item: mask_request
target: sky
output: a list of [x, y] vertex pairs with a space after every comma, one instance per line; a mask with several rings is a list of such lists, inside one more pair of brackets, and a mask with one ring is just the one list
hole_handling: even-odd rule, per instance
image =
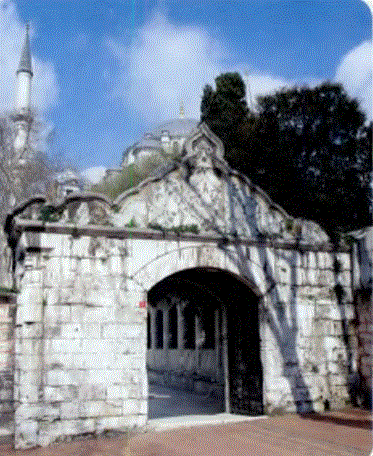
[[284, 87], [307, 84], [313, 86], [327, 80], [342, 83], [351, 97], [357, 98], [368, 119], [372, 119], [372, 26], [370, 10], [363, 0], [91, 0], [0, 0], [0, 112], [10, 111], [14, 104], [15, 78], [27, 22], [31, 29], [31, 47], [34, 70], [32, 104], [44, 119], [53, 135], [50, 154], [80, 170], [95, 167], [119, 167], [124, 150], [157, 125], [179, 116], [180, 104], [184, 106], [186, 117], [199, 119], [202, 90], [206, 84], [214, 85], [214, 79], [223, 72], [240, 71], [249, 87], [248, 102], [254, 109], [256, 96], [271, 93]]

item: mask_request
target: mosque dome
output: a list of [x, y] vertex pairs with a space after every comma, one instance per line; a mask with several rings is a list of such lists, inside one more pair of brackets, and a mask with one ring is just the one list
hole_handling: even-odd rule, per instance
[[130, 147], [126, 149], [123, 155], [122, 166], [127, 166], [132, 163], [134, 163], [142, 158], [156, 154], [156, 155], [165, 157], [169, 154], [181, 153], [185, 141], [196, 127], [199, 123], [199, 121], [195, 119], [180, 117], [182, 118], [173, 119], [160, 124], [144, 135], [142, 139]]
[[195, 119], [180, 118], [178, 119], [174, 119], [159, 125], [152, 132], [155, 137], [161, 137], [163, 132], [168, 132], [171, 137], [186, 137], [190, 135], [191, 131], [197, 127], [199, 121]]

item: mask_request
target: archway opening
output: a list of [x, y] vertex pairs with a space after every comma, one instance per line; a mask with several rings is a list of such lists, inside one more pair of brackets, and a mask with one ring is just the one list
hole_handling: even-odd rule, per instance
[[244, 281], [229, 272], [213, 268], [193, 268], [173, 274], [155, 285], [148, 293], [149, 311], [148, 315], [147, 362], [149, 385], [149, 418], [156, 418], [172, 416], [211, 414], [226, 412], [254, 415], [262, 413], [262, 373], [260, 357], [259, 314], [258, 316], [259, 298]]

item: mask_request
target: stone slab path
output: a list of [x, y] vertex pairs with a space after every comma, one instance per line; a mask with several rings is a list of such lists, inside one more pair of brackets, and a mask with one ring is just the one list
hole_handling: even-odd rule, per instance
[[39, 448], [28, 450], [13, 450], [11, 444], [4, 443], [0, 445], [0, 456], [170, 456], [271, 456], [370, 456], [372, 449], [372, 426], [370, 413], [359, 409], [300, 416], [294, 414], [242, 422], [181, 428], [159, 432], [153, 431], [130, 436], [122, 435], [115, 435], [108, 437], [89, 438], [51, 446], [47, 448]]

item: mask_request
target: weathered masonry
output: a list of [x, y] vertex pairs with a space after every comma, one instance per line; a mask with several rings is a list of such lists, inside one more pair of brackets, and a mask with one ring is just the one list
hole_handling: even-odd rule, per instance
[[[148, 397], [148, 375], [155, 379], [166, 378], [179, 386], [198, 388], [211, 387], [224, 393], [226, 410], [251, 414], [290, 411], [322, 410], [346, 405], [358, 396], [358, 338], [353, 293], [352, 271], [357, 267], [349, 245], [333, 246], [321, 228], [312, 222], [293, 219], [248, 180], [230, 169], [224, 161], [221, 141], [203, 124], [187, 139], [182, 163], [122, 195], [114, 204], [99, 195], [77, 194], [53, 204], [40, 197], [28, 201], [16, 209], [6, 224], [16, 261], [18, 288], [15, 333], [14, 405], [15, 445], [19, 448], [48, 444], [64, 436], [144, 425], [147, 421]], [[163, 341], [156, 333], [163, 327]], [[161, 309], [162, 319], [155, 316]]]

